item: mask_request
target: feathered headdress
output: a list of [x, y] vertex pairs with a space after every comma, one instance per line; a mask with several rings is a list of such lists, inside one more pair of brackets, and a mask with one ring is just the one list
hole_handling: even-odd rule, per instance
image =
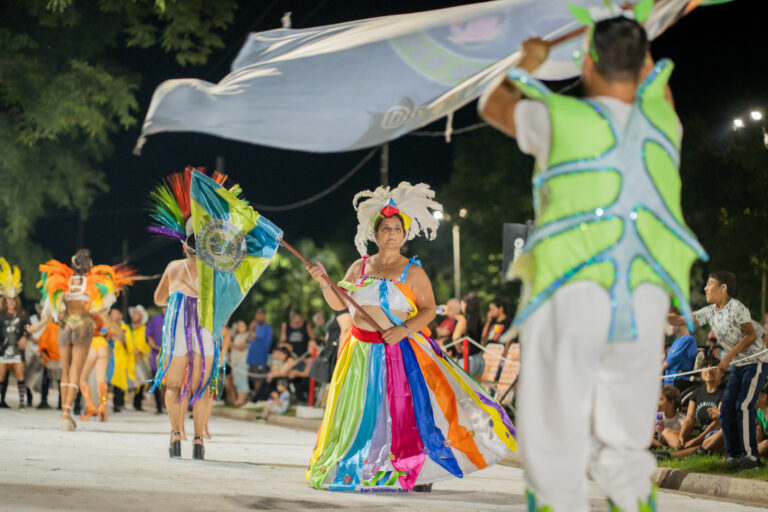
[[406, 233], [405, 240], [412, 240], [423, 232], [426, 237], [430, 240], [434, 239], [439, 223], [430, 210], [443, 211], [442, 205], [433, 200], [435, 193], [427, 184], [421, 183], [414, 186], [407, 182], [401, 182], [394, 190], [381, 186], [372, 191], [364, 191], [357, 193], [353, 199], [353, 205], [356, 210], [359, 224], [355, 238], [355, 245], [361, 255], [367, 255], [367, 241], [375, 242], [374, 227], [377, 220], [381, 215], [388, 218], [396, 214], [402, 217]]
[[118, 297], [126, 287], [132, 285], [137, 277], [135, 269], [121, 264], [116, 266], [104, 265], [98, 265], [93, 267], [88, 275], [88, 282], [86, 292], [91, 298], [90, 311], [98, 311], [108, 309], [114, 305]]
[[0, 258], [0, 296], [11, 298], [17, 297], [21, 292], [22, 288], [21, 273], [18, 266], [11, 266], [5, 258]]
[[[136, 278], [136, 272], [133, 268], [121, 265], [114, 266], [106, 265], [97, 265], [92, 267], [86, 275], [86, 293], [90, 298], [90, 311], [98, 311], [111, 307], [115, 302], [121, 291], [134, 282]], [[58, 312], [64, 308], [63, 297], [69, 289], [70, 278], [75, 274], [68, 265], [52, 259], [38, 267], [42, 274], [37, 287], [41, 289], [43, 305], [53, 313], [54, 320], [58, 320]]]
[[[205, 173], [205, 168], [194, 168], [188, 165], [183, 172], [176, 173], [168, 176], [150, 191], [147, 202], [153, 224], [147, 228], [152, 234], [184, 242], [193, 231], [191, 223], [187, 221], [191, 218], [191, 204], [190, 191], [193, 171], [199, 171]], [[212, 176], [213, 180], [222, 185], [228, 181], [228, 175], [215, 171]], [[227, 188], [238, 197], [241, 193], [241, 188], [236, 184]]]

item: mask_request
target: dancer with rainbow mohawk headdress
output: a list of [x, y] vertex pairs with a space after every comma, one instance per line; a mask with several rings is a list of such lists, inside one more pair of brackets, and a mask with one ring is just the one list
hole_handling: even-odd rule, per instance
[[79, 390], [78, 384], [91, 344], [97, 318], [113, 332], [119, 332], [120, 328], [107, 317], [106, 312], [114, 300], [115, 282], [119, 274], [114, 267], [107, 265], [93, 265], [88, 249], [81, 249], [71, 258], [72, 268], [56, 260], [51, 260], [39, 266], [42, 275], [37, 287], [41, 288], [44, 313], [40, 323], [27, 329], [31, 334], [44, 329], [51, 320], [59, 324], [58, 341], [62, 367], [62, 375], [60, 386], [62, 409], [62, 418], [61, 430], [74, 431], [77, 425], [71, 415], [72, 405]]
[[9, 407], [5, 402], [5, 394], [8, 382], [8, 371], [12, 368], [16, 377], [19, 396], [19, 410], [26, 410], [25, 360], [26, 332], [28, 321], [22, 307], [20, 295], [22, 288], [21, 273], [19, 267], [10, 265], [4, 258], [0, 258], [0, 382], [2, 386], [2, 394], [0, 398], [0, 407]]
[[[319, 489], [350, 491], [374, 485], [407, 490], [428, 490], [435, 481], [462, 476], [496, 463], [515, 448], [515, 431], [505, 411], [457, 364], [442, 352], [426, 327], [437, 312], [431, 283], [416, 257], [408, 258], [402, 255], [403, 244], [421, 234], [432, 240], [439, 224], [430, 210], [443, 210], [434, 199], [434, 192], [425, 184], [412, 185], [404, 181], [393, 189], [382, 187], [357, 194], [353, 201], [359, 221], [355, 244], [362, 257], [353, 264], [340, 284], [364, 311], [354, 310], [352, 332], [341, 349], [328, 396], [328, 403], [306, 477], [306, 482]], [[322, 288], [326, 302], [335, 311], [346, 309], [348, 304], [325, 280], [323, 266], [319, 263], [306, 268]], [[371, 256], [367, 254], [367, 242], [375, 242], [379, 251]]]
[[[220, 354], [220, 332], [215, 335], [201, 325], [198, 310], [199, 281], [190, 192], [193, 173], [200, 171], [187, 166], [185, 171], [168, 176], [149, 193], [150, 214], [154, 224], [148, 228], [151, 233], [182, 242], [185, 257], [168, 263], [155, 293], [155, 303], [159, 306], [167, 306], [162, 331], [162, 344], [158, 359], [158, 369], [153, 381], [152, 392], [164, 382], [166, 389], [165, 400], [172, 431], [169, 450], [170, 457], [180, 457], [184, 417], [188, 404], [193, 404], [194, 429], [193, 458], [204, 459], [203, 437], [210, 409], [207, 402], [212, 399], [209, 388], [217, 388], [221, 364]], [[220, 185], [229, 179], [226, 175], [216, 172], [212, 177]], [[239, 194], [239, 186], [233, 185], [229, 190]]]

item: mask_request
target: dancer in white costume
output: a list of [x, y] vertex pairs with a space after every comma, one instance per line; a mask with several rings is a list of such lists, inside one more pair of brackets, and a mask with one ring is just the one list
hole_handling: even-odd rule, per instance
[[609, 496], [611, 510], [655, 510], [655, 493], [650, 480], [656, 462], [646, 448], [653, 429], [665, 322], [670, 294], [675, 295], [690, 323], [690, 308], [687, 303], [690, 264], [705, 254], [685, 224], [680, 209], [679, 153], [681, 130], [666, 84], [673, 66], [668, 60], [654, 65], [649, 56], [646, 32], [638, 22], [621, 17], [597, 22], [588, 32], [581, 76], [588, 98], [580, 99], [553, 93], [530, 75], [548, 59], [548, 44], [539, 38], [524, 42], [519, 66], [484, 94], [479, 105], [481, 115], [493, 126], [516, 139], [521, 150], [534, 156], [537, 164], [533, 181], [536, 225], [514, 270], [525, 281], [524, 298], [515, 321], [521, 327], [521, 376], [518, 398], [519, 443], [529, 486], [529, 510], [587, 511], [587, 472]]

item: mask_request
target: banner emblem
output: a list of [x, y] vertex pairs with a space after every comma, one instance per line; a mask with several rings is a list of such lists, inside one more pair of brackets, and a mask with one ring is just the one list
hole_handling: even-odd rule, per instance
[[212, 219], [202, 227], [197, 236], [198, 256], [209, 266], [219, 271], [231, 273], [235, 271], [247, 255], [245, 238], [238, 228], [232, 224], [220, 219]]

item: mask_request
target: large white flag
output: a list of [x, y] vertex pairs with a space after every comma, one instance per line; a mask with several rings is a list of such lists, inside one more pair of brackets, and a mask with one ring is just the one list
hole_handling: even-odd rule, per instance
[[[620, 7], [607, 7], [604, 0], [499, 0], [427, 12], [390, 16], [306, 29], [281, 29], [251, 34], [233, 63], [231, 72], [218, 84], [192, 79], [166, 80], [155, 90], [136, 149], [143, 145], [148, 135], [172, 131], [200, 132], [231, 139], [281, 148], [320, 152], [348, 151], [376, 145], [393, 139], [436, 120], [477, 98], [488, 83], [517, 62], [522, 41], [535, 35], [550, 40], [562, 38], [580, 27], [567, 6], [575, 5], [587, 8], [596, 20], [620, 13]], [[581, 37], [573, 37], [554, 47], [547, 63], [536, 73], [541, 80], [565, 79], [578, 74], [572, 56], [582, 45]], [[645, 26], [652, 39], [696, 5], [700, 0], [659, 0]]]

